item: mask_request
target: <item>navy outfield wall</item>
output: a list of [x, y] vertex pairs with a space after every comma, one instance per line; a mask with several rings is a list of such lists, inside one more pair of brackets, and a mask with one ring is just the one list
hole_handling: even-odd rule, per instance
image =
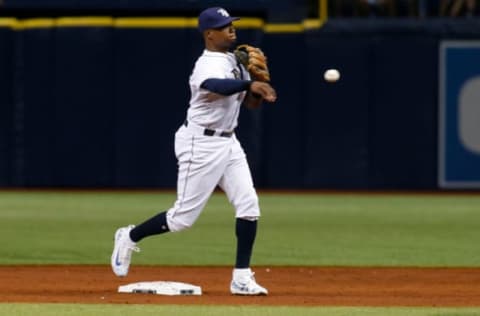
[[[331, 21], [321, 29], [297, 33], [265, 33], [257, 27], [238, 29], [240, 41], [261, 46], [268, 55], [274, 85], [280, 96], [276, 104], [266, 104], [257, 111], [242, 110], [238, 132], [251, 164], [256, 186], [265, 188], [394, 189], [436, 189], [437, 147], [438, 44], [442, 38], [478, 38], [476, 25], [439, 21], [427, 24], [417, 21], [400, 21], [383, 23]], [[202, 51], [202, 42], [195, 28], [151, 28], [100, 26], [62, 27], [58, 26], [18, 29], [0, 28], [0, 57], [2, 92], [0, 96], [0, 185], [26, 187], [175, 187], [176, 163], [173, 150], [173, 134], [184, 119], [189, 96], [188, 78], [196, 58]], [[327, 84], [321, 77], [326, 68], [339, 68], [343, 75], [337, 84]]]
[[13, 130], [12, 126], [13, 118], [12, 112], [13, 108], [13, 80], [12, 75], [13, 71], [13, 44], [14, 32], [7, 28], [0, 28], [0, 186], [7, 186], [11, 185], [11, 179], [12, 175], [11, 170], [12, 154], [11, 150], [13, 137], [12, 136]]
[[[436, 147], [438, 43], [444, 30], [433, 25], [427, 28], [419, 22], [393, 23], [387, 21], [380, 27], [372, 23], [360, 23], [354, 28], [339, 20], [337, 24], [329, 25], [308, 39], [311, 64], [316, 60], [318, 66], [310, 69], [324, 69], [332, 66], [343, 70], [343, 79], [334, 86], [315, 84], [316, 73], [311, 73], [308, 82], [313, 85], [308, 91], [319, 91], [317, 99], [313, 96], [309, 98], [310, 112], [309, 118], [318, 122], [318, 126], [311, 131], [308, 146], [310, 153], [306, 156], [309, 162], [306, 172], [307, 186], [333, 187], [398, 188], [419, 189], [436, 187]], [[317, 150], [320, 143], [324, 150]], [[313, 127], [315, 123], [311, 122], [307, 126]]]
[[[2, 95], [1, 164], [1, 186], [33, 187], [173, 187], [176, 181], [176, 161], [173, 150], [173, 139], [175, 131], [184, 120], [189, 96], [188, 78], [196, 58], [204, 47], [196, 29], [84, 27], [30, 27], [17, 32], [1, 27], [2, 56]], [[261, 115], [255, 112], [246, 112], [241, 115], [244, 130], [239, 137], [243, 139], [254, 171], [260, 167], [260, 149], [252, 139], [257, 137]], [[260, 44], [264, 33], [257, 29], [246, 29], [241, 36], [249, 43]]]

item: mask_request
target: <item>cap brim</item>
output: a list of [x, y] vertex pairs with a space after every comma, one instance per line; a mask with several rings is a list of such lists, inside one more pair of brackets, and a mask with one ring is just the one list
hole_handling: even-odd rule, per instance
[[211, 27], [213, 28], [220, 28], [228, 25], [234, 21], [239, 20], [241, 19], [238, 17], [229, 17], [229, 18], [225, 20], [220, 23], [219, 23], [215, 25]]

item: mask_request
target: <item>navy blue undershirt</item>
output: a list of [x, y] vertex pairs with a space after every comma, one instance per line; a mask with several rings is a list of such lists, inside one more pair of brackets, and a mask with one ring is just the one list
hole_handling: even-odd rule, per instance
[[200, 86], [202, 88], [210, 91], [216, 93], [227, 96], [240, 92], [248, 90], [252, 82], [247, 80], [233, 79], [222, 79], [212, 78], [204, 81]]

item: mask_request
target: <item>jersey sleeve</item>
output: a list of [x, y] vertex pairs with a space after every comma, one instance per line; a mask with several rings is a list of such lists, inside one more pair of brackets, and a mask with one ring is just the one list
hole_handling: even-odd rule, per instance
[[212, 78], [204, 80], [200, 87], [215, 93], [227, 96], [244, 91], [249, 89], [251, 82], [245, 80], [225, 78], [225, 79]]

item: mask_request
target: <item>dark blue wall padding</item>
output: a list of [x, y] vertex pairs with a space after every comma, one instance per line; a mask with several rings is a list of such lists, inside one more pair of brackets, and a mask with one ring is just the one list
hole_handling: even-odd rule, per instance
[[13, 66], [13, 51], [14, 32], [7, 28], [0, 28], [0, 186], [6, 186], [11, 185], [12, 151], [13, 132], [12, 128], [13, 112], [13, 92], [12, 75], [14, 67]]
[[[450, 21], [359, 21], [331, 20], [323, 28], [302, 33], [265, 33], [258, 29], [238, 29], [239, 42], [260, 46], [268, 56], [273, 85], [278, 91], [278, 101], [255, 110], [242, 109], [237, 134], [246, 152], [256, 186], [262, 188], [347, 189], [435, 189], [437, 164], [438, 45], [441, 39], [470, 39], [480, 37], [480, 21]], [[175, 187], [177, 170], [174, 148], [174, 134], [184, 120], [190, 97], [188, 79], [195, 61], [203, 49], [202, 39], [195, 28], [182, 29], [94, 27], [54, 27], [16, 30], [0, 27], [0, 186], [38, 187]], [[342, 76], [339, 82], [331, 85], [322, 79], [327, 68], [339, 68]]]
[[399, 188], [422, 189], [434, 187], [436, 182], [437, 158], [436, 138], [437, 132], [437, 94], [438, 43], [436, 39], [421, 37], [389, 36], [372, 42], [373, 63], [371, 83], [373, 99], [371, 103], [370, 125], [370, 152], [369, 181], [371, 186], [375, 188]]
[[54, 43], [54, 30], [50, 28], [29, 29], [16, 34], [22, 49], [18, 52], [17, 59], [21, 59], [23, 67], [18, 72], [22, 79], [17, 85], [17, 90], [21, 91], [22, 95], [17, 97], [22, 99], [23, 107], [16, 110], [22, 112], [24, 123], [16, 129], [21, 132], [18, 136], [23, 143], [22, 150], [17, 151], [16, 161], [21, 162], [21, 169], [17, 169], [16, 185], [31, 186], [49, 186], [55, 183], [54, 173], [56, 158], [56, 148], [57, 144], [55, 140], [58, 136], [56, 126], [57, 117], [55, 111]]
[[277, 92], [278, 98], [276, 102], [272, 104], [264, 103], [262, 108], [263, 114], [263, 128], [260, 137], [262, 152], [262, 171], [263, 186], [275, 188], [302, 187], [303, 183], [304, 153], [306, 140], [304, 135], [306, 119], [305, 113], [307, 96], [307, 79], [304, 74], [309, 65], [303, 53], [305, 49], [304, 37], [298, 34], [280, 35], [270, 34], [262, 45], [267, 55], [271, 73], [272, 83]]
[[59, 28], [55, 29], [54, 68], [55, 109], [52, 123], [55, 129], [55, 137], [53, 141], [55, 145], [54, 160], [54, 184], [62, 186], [85, 186], [92, 187], [113, 185], [113, 171], [115, 162], [113, 137], [115, 112], [113, 106], [113, 79], [115, 75], [113, 43], [113, 32], [111, 28], [83, 27], [78, 28]]
[[186, 30], [138, 29], [115, 29], [115, 55], [114, 60], [115, 74], [114, 99], [116, 107], [115, 122], [115, 153], [116, 157], [115, 182], [118, 186], [162, 187], [175, 185], [177, 167], [174, 152], [174, 134], [184, 120], [189, 98], [188, 76], [193, 61], [186, 59], [190, 49], [186, 36]]
[[[305, 162], [305, 183], [306, 187], [328, 188], [332, 187], [341, 188], [362, 188], [367, 186], [368, 164], [368, 112], [371, 99], [369, 70], [371, 49], [368, 41], [363, 38], [349, 39], [323, 37], [312, 34], [306, 37], [308, 66], [306, 70], [308, 96], [305, 113], [307, 119], [305, 129], [303, 134], [306, 140], [305, 154], [303, 158]], [[323, 78], [324, 71], [330, 68], [340, 69], [342, 79], [336, 83], [328, 83]]]

